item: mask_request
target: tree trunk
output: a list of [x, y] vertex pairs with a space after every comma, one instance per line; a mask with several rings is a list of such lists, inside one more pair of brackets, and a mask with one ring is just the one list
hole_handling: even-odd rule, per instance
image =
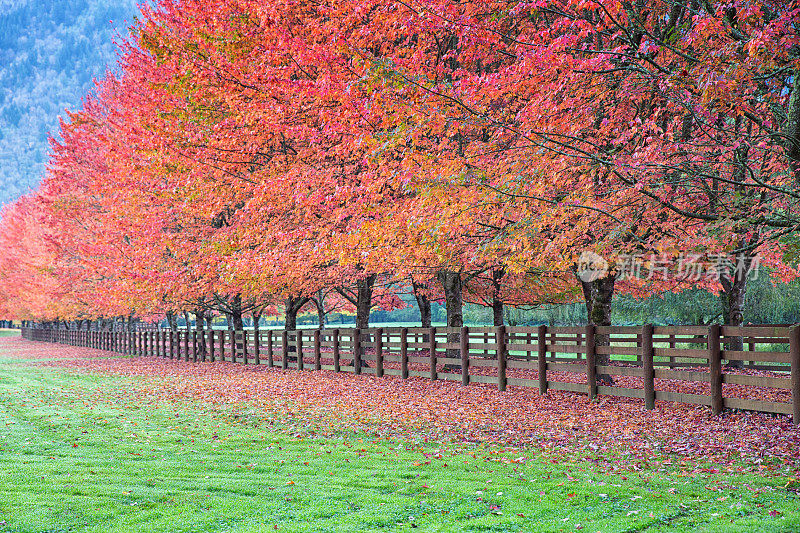
[[325, 301], [325, 297], [324, 293], [322, 289], [317, 292], [317, 296], [314, 302], [317, 308], [318, 320], [318, 329], [324, 329], [326, 322]]
[[[463, 325], [463, 283], [460, 272], [443, 270], [437, 273], [437, 278], [443, 286], [445, 297], [447, 321], [447, 327], [452, 328], [461, 328]], [[448, 336], [448, 343], [453, 343], [458, 344], [460, 341], [460, 333], [450, 333]], [[450, 348], [446, 352], [446, 357], [451, 358], [460, 358], [459, 350]], [[460, 370], [460, 365], [446, 365], [445, 370], [450, 371]]]
[[369, 328], [369, 318], [372, 305], [372, 297], [374, 284], [378, 275], [372, 274], [357, 281], [356, 323], [356, 328], [363, 329]]
[[[293, 331], [297, 330], [297, 315], [302, 308], [309, 300], [309, 298], [303, 297], [290, 297], [286, 299], [285, 310], [285, 321], [284, 330], [289, 331]], [[296, 343], [292, 342], [287, 348], [287, 352], [291, 354], [297, 354]], [[288, 361], [296, 362], [296, 355], [292, 355], [287, 358]]]
[[205, 315], [203, 309], [199, 308], [195, 310], [195, 328], [197, 336], [198, 357], [203, 363], [206, 359], [206, 346], [205, 323]]
[[[745, 255], [741, 257], [742, 264], [733, 266], [733, 272], [722, 273], [719, 279], [722, 289], [719, 295], [722, 306], [723, 324], [727, 326], [741, 327], [743, 323], [743, 307], [747, 284], [747, 277], [752, 261], [752, 257]], [[725, 344], [725, 350], [743, 351], [743, 336], [727, 337]], [[739, 368], [743, 367], [743, 361], [729, 361], [728, 366], [732, 368]]]
[[233, 325], [233, 329], [236, 331], [242, 331], [244, 327], [242, 308], [242, 299], [240, 294], [233, 297], [230, 307], [230, 315], [232, 319]]
[[420, 313], [421, 321], [421, 327], [430, 329], [432, 321], [432, 315], [431, 302], [427, 295], [424, 292], [427, 287], [422, 284], [412, 280], [412, 285], [415, 299], [416, 299]]
[[463, 285], [460, 272], [450, 271], [440, 271], [436, 276], [444, 288], [446, 306], [447, 322], [447, 327], [459, 327], [463, 326]]
[[168, 324], [169, 329], [174, 332], [177, 332], [178, 328], [177, 323], [177, 318], [176, 314], [172, 311], [167, 311], [166, 316]]
[[185, 325], [187, 332], [191, 330], [191, 322], [190, 320], [188, 311], [183, 311], [183, 313], [182, 313], [184, 317]]
[[297, 315], [300, 309], [299, 302], [300, 298], [289, 297], [286, 302], [285, 309], [285, 322], [284, 329], [287, 331], [293, 331], [297, 329]]
[[500, 326], [504, 325], [504, 318], [503, 314], [504, 310], [504, 303], [501, 297], [502, 280], [506, 273], [504, 268], [492, 269], [492, 301], [493, 323], [494, 326]]
[[[616, 278], [613, 274], [591, 281], [580, 280], [587, 308], [587, 316], [589, 324], [596, 326], [611, 326], [611, 306]], [[605, 334], [595, 334], [595, 346], [610, 346], [609, 336]], [[613, 385], [613, 377], [607, 374], [597, 374], [598, 383], [604, 385]], [[596, 365], [608, 365], [611, 357], [607, 354], [595, 354]]]
[[243, 317], [241, 311], [231, 313], [233, 329], [237, 331], [242, 331], [244, 328], [244, 324]]
[[262, 311], [255, 312], [255, 310], [252, 314], [253, 322], [254, 333], [256, 340], [258, 337], [258, 335], [260, 331], [260, 320], [262, 315]]
[[[428, 288], [424, 285], [411, 280], [415, 298], [417, 302], [420, 313], [421, 323], [421, 327], [426, 328], [430, 328], [432, 324], [432, 313], [431, 302], [427, 295], [423, 292]], [[429, 342], [429, 334], [423, 334], [422, 339], [423, 344]]]

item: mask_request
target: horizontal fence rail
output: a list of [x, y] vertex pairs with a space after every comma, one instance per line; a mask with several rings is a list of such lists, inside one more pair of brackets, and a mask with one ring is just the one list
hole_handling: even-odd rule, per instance
[[647, 325], [640, 327], [608, 326], [558, 327], [509, 327], [321, 329], [241, 331], [215, 330], [94, 331], [36, 328], [22, 328], [24, 339], [94, 348], [135, 356], [156, 357], [195, 362], [220, 361], [297, 370], [326, 370], [378, 376], [418, 377], [430, 379], [496, 385], [501, 392], [509, 386], [536, 387], [542, 395], [549, 390], [587, 394], [591, 399], [601, 395], [642, 399], [646, 408], [653, 409], [656, 400], [708, 406], [715, 415], [728, 408], [792, 415], [795, 424], [800, 423], [800, 326], [657, 326]]

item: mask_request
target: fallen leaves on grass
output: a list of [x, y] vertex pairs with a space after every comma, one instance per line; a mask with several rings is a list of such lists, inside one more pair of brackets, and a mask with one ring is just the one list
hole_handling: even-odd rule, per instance
[[[686, 461], [703, 461], [745, 469], [799, 472], [800, 458], [800, 432], [787, 418], [749, 412], [731, 412], [715, 418], [706, 407], [660, 402], [653, 411], [644, 411], [641, 400], [604, 398], [599, 402], [590, 402], [585, 395], [552, 391], [541, 397], [535, 389], [515, 388], [501, 393], [492, 385], [461, 386], [456, 383], [415, 378], [405, 380], [395, 377], [378, 378], [326, 371], [287, 371], [228, 363], [188, 363], [155, 358], [110, 358], [106, 352], [73, 347], [32, 343], [17, 339], [2, 339], [4, 351], [15, 358], [51, 360], [40, 363], [79, 371], [139, 377], [121, 394], [147, 402], [176, 402], [192, 398], [217, 407], [250, 405], [258, 415], [258, 424], [294, 425], [306, 432], [334, 432], [350, 429], [415, 439], [469, 441], [518, 447], [532, 444], [544, 450], [568, 451], [574, 459], [584, 459], [635, 469], [650, 467], [656, 453], [677, 453]], [[663, 468], [679, 472], [696, 467], [678, 462]]]

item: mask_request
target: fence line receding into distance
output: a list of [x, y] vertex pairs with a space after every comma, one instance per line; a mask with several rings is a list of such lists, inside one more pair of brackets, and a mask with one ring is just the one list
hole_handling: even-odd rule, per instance
[[[160, 357], [186, 361], [223, 361], [299, 370], [326, 370], [383, 376], [416, 377], [470, 383], [495, 384], [501, 392], [508, 386], [535, 387], [543, 394], [549, 390], [642, 399], [646, 408], [653, 409], [656, 400], [709, 406], [715, 415], [728, 408], [792, 415], [795, 424], [800, 423], [800, 326], [647, 326], [639, 327], [610, 326], [560, 327], [508, 327], [329, 329], [274, 330], [138, 331], [94, 331], [36, 328], [23, 328], [24, 339], [96, 348], [134, 356]], [[738, 345], [741, 337], [742, 350], [728, 349]]]

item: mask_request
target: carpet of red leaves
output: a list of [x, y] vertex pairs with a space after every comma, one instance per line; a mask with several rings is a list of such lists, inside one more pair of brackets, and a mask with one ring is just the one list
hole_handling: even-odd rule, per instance
[[603, 397], [591, 403], [585, 395], [552, 391], [542, 397], [535, 389], [515, 387], [500, 393], [495, 386], [475, 384], [464, 388], [459, 383], [413, 378], [359, 376], [328, 371], [287, 371], [229, 363], [191, 363], [152, 358], [110, 357], [108, 352], [8, 338], [0, 340], [0, 363], [2, 359], [37, 360], [35, 364], [62, 368], [72, 371], [136, 377], [129, 392], [150, 402], [173, 402], [189, 399], [219, 406], [245, 405], [263, 414], [263, 420], [278, 425], [291, 423], [307, 432], [332, 432], [354, 429], [388, 435], [422, 439], [489, 443], [515, 447], [534, 445], [530, 450], [559, 451], [563, 456], [611, 463], [644, 464], [667, 457], [679, 461], [745, 470], [800, 473], [800, 428], [793, 425], [790, 417], [748, 412], [729, 412], [713, 417], [707, 407], [657, 401], [656, 410], [646, 411], [641, 400]]

